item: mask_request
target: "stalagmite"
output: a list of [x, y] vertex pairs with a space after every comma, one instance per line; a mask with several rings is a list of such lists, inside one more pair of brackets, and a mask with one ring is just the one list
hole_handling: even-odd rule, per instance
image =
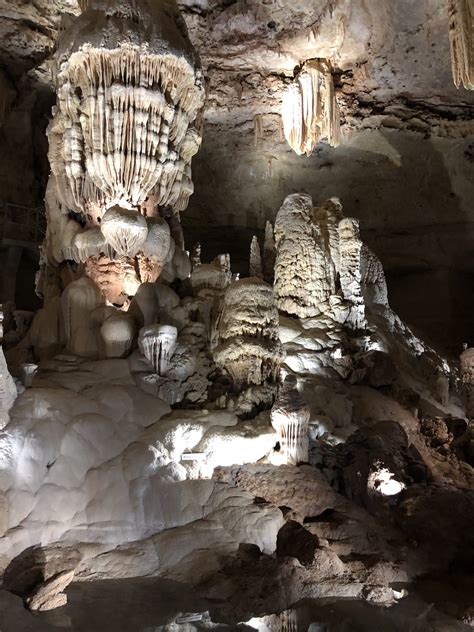
[[334, 85], [330, 65], [325, 60], [310, 60], [304, 64], [302, 69], [287, 89], [283, 97], [282, 114], [284, 133], [287, 140], [292, 149], [299, 155], [304, 154], [310, 157], [318, 142], [323, 138], [327, 138], [329, 144], [335, 147], [340, 144], [340, 132], [339, 111], [335, 96]]
[[313, 222], [319, 224], [321, 228], [322, 237], [326, 244], [329, 252], [328, 275], [332, 289], [335, 293], [336, 284], [336, 280], [339, 273], [340, 256], [339, 249], [339, 223], [344, 217], [341, 201], [337, 198], [331, 198], [313, 210]]
[[361, 284], [362, 280], [361, 269], [361, 260], [362, 242], [360, 238], [359, 224], [357, 219], [353, 218], [344, 218], [339, 223], [339, 250], [340, 256], [339, 271], [341, 287], [344, 299], [351, 304], [351, 308], [350, 317], [346, 324], [355, 329], [362, 329], [366, 325], [364, 303]]
[[202, 264], [194, 268], [191, 277], [191, 282], [195, 295], [204, 298], [213, 298], [216, 294], [223, 294], [231, 282], [232, 278], [229, 255], [219, 255], [209, 264]]
[[474, 0], [449, 0], [448, 6], [449, 22], [449, 30], [451, 53], [452, 72], [454, 83], [458, 89], [462, 83], [465, 89], [474, 90]]
[[34, 363], [22, 363], [21, 366], [21, 374], [23, 385], [27, 388], [31, 388], [33, 385], [33, 381], [36, 374], [38, 370], [38, 365]]
[[167, 325], [156, 324], [145, 327], [140, 330], [138, 342], [140, 350], [142, 353], [153, 366], [157, 374], [161, 376], [165, 375], [170, 368], [171, 364], [171, 358], [176, 350], [178, 334], [176, 327]]
[[262, 260], [259, 243], [257, 237], [254, 235], [251, 242], [250, 250], [249, 269], [251, 277], [263, 278]]
[[196, 242], [193, 246], [190, 257], [192, 272], [202, 264], [201, 257], [201, 246], [200, 242]]
[[313, 203], [310, 196], [303, 194], [293, 194], [286, 198], [276, 217], [275, 226], [276, 254], [274, 290], [278, 308], [284, 312], [304, 318], [315, 316], [325, 309], [332, 289], [328, 271], [328, 254], [324, 247], [319, 226], [312, 221]]
[[384, 270], [381, 262], [372, 250], [364, 243], [361, 249], [361, 291], [366, 305], [377, 304], [388, 306], [388, 293]]
[[263, 253], [263, 259], [262, 263], [264, 279], [266, 282], [273, 284], [274, 269], [276, 252], [275, 251], [275, 242], [272, 222], [267, 221], [265, 228], [265, 235]]
[[279, 393], [271, 412], [271, 422], [278, 434], [283, 463], [294, 465], [308, 460], [309, 439], [308, 430], [310, 415], [310, 410], [305, 401], [297, 389], [297, 378], [290, 373], [285, 379], [280, 388]]
[[226, 369], [234, 381], [234, 385], [239, 388], [247, 384], [261, 384], [268, 380], [275, 381], [283, 358], [281, 343], [279, 339], [278, 314], [272, 289], [267, 283], [257, 278], [246, 278], [232, 283], [227, 290], [224, 299], [223, 309], [219, 325], [219, 336], [220, 342], [213, 354], [217, 366]]
[[98, 307], [104, 304], [104, 300], [98, 289], [88, 277], [83, 277], [69, 284], [61, 297], [61, 304], [64, 330], [67, 343], [67, 350], [74, 355], [93, 358], [98, 355], [98, 344], [96, 327], [91, 313]]
[[103, 321], [100, 327], [99, 332], [102, 345], [102, 349], [103, 355], [107, 358], [123, 358], [128, 356], [132, 347], [136, 333], [135, 328], [135, 322], [132, 316], [128, 314], [110, 307], [98, 311], [103, 311]]

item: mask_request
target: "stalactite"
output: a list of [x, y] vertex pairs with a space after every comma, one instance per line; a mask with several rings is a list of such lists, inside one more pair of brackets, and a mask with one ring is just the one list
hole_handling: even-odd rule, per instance
[[454, 83], [458, 89], [461, 84], [467, 89], [474, 90], [474, 0], [449, 0], [448, 12], [449, 14], [449, 31], [451, 51], [452, 72]]
[[254, 118], [254, 142], [255, 148], [259, 148], [260, 142], [264, 137], [263, 115], [257, 114]]
[[340, 130], [339, 113], [330, 66], [326, 61], [312, 60], [306, 63], [293, 82], [289, 85], [283, 98], [282, 109], [282, 117], [285, 136], [292, 149], [299, 155], [305, 154], [310, 157], [318, 142], [323, 138], [327, 138], [329, 145], [337, 147], [340, 143]]

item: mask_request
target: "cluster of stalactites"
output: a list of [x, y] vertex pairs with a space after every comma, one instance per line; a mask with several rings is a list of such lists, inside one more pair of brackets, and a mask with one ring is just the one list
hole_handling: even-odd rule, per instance
[[474, 90], [474, 0], [449, 0], [449, 29], [453, 80], [458, 89], [461, 84], [467, 89]]
[[336, 148], [340, 143], [340, 120], [333, 79], [330, 66], [327, 62], [320, 60], [311, 60], [305, 64], [294, 80], [288, 87], [283, 97], [282, 110], [283, 127], [285, 136], [292, 149], [299, 155], [311, 155], [319, 141], [323, 138], [327, 138], [328, 143]]
[[232, 378], [236, 386], [242, 386], [246, 384], [261, 384], [267, 380], [276, 381], [283, 355], [279, 334], [279, 318], [272, 287], [259, 278], [246, 278], [234, 282], [229, 286], [226, 292], [219, 324], [219, 344], [213, 355], [218, 367], [225, 368]]
[[295, 375], [288, 375], [281, 386], [276, 400], [271, 412], [271, 422], [279, 437], [280, 452], [284, 462], [290, 465], [294, 465], [308, 460], [309, 441], [308, 430], [310, 415], [310, 409], [297, 389], [297, 381]]
[[203, 90], [187, 60], [181, 57], [150, 55], [137, 48], [125, 47], [112, 51], [84, 47], [64, 63], [58, 76], [58, 100], [56, 112], [49, 131], [51, 169], [58, 181], [61, 200], [71, 209], [90, 220], [114, 204], [138, 211], [152, 193], [158, 206], [169, 206], [179, 211], [186, 208], [193, 189], [191, 174], [191, 160], [201, 144], [201, 136], [195, 124], [197, 115], [203, 104]]

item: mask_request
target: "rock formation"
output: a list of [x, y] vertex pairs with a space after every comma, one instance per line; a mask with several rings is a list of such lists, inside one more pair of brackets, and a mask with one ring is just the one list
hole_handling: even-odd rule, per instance
[[283, 464], [294, 465], [308, 460], [309, 437], [308, 432], [309, 428], [310, 410], [306, 403], [297, 391], [297, 378], [292, 374], [286, 376], [279, 390], [278, 396], [271, 411], [271, 422], [279, 437], [280, 449]]
[[449, 18], [449, 31], [451, 50], [452, 72], [454, 83], [458, 89], [462, 83], [464, 89], [474, 90], [474, 3], [470, 0], [449, 0], [448, 6]]
[[263, 278], [262, 259], [258, 238], [254, 235], [252, 239], [250, 248], [249, 269], [250, 277]]
[[327, 138], [329, 145], [338, 146], [340, 142], [340, 135], [339, 112], [336, 100], [330, 65], [326, 60], [312, 60], [305, 63], [303, 67], [289, 87], [283, 97], [282, 110], [283, 125], [285, 136], [292, 149], [299, 155], [305, 154], [309, 157], [322, 137]]
[[469, 417], [474, 417], [474, 348], [466, 348], [461, 355], [460, 360], [461, 376], [464, 392], [466, 411]]
[[[171, 207], [176, 213], [186, 208], [192, 189], [190, 164], [201, 143], [199, 116], [204, 102], [204, 90], [199, 62], [190, 43], [177, 7], [169, 2], [150, 3], [138, 0], [132, 3], [98, 0], [82, 4], [83, 13], [61, 36], [56, 56], [57, 74], [57, 103], [49, 131], [51, 178], [47, 194], [48, 234], [44, 249], [48, 261], [56, 265], [67, 259], [84, 263], [86, 272], [112, 303], [123, 304], [127, 296], [134, 296], [141, 282], [156, 281], [173, 255], [169, 225], [160, 216], [160, 208]], [[145, 38], [141, 24], [151, 24]], [[133, 270], [128, 283], [125, 277], [127, 268]], [[123, 297], [111, 288], [121, 286]]]
[[161, 376], [165, 376], [171, 365], [171, 358], [176, 350], [178, 333], [176, 327], [158, 324], [142, 328], [140, 331], [138, 343], [142, 353], [153, 366], [157, 374]]
[[313, 204], [312, 199], [306, 195], [293, 194], [287, 197], [277, 215], [275, 222], [275, 235], [276, 253], [274, 290], [278, 308], [282, 311], [304, 318], [315, 316], [323, 311], [331, 293], [331, 289], [327, 275], [326, 256], [317, 232], [317, 227], [312, 223]]
[[17, 389], [12, 377], [8, 369], [3, 350], [0, 346], [0, 429], [4, 428], [9, 423], [9, 412], [17, 396]]
[[356, 329], [362, 329], [365, 324], [365, 320], [364, 299], [362, 295], [362, 261], [361, 257], [362, 243], [360, 237], [358, 221], [353, 218], [344, 218], [339, 223], [338, 229], [339, 235], [339, 268], [338, 270], [343, 298], [351, 305], [349, 323]]
[[244, 385], [259, 385], [268, 380], [273, 383], [277, 378], [282, 357], [282, 353], [278, 329], [278, 314], [272, 288], [259, 278], [246, 278], [232, 283], [226, 291], [219, 326], [219, 345], [213, 353], [217, 365], [225, 369], [231, 376], [235, 385], [240, 388]]

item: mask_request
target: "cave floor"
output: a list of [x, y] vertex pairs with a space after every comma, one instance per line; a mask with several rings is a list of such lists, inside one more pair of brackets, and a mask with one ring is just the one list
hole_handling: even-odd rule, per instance
[[455, 616], [456, 609], [472, 595], [473, 582], [464, 578], [448, 582], [441, 580], [426, 580], [415, 586], [400, 587], [401, 599], [389, 607], [376, 606], [361, 600], [343, 599], [305, 600], [280, 613], [261, 613], [257, 605], [253, 615], [253, 604], [243, 603], [236, 609], [223, 601], [202, 599], [194, 588], [172, 581], [153, 578], [97, 581], [73, 583], [67, 590], [69, 604], [57, 610], [34, 615], [24, 608], [20, 599], [0, 589], [0, 632], [42, 632], [58, 630], [72, 630], [76, 632], [144, 632], [207, 630], [255, 630], [269, 632], [285, 630], [311, 632], [453, 632], [472, 629], [467, 621], [464, 625]]

